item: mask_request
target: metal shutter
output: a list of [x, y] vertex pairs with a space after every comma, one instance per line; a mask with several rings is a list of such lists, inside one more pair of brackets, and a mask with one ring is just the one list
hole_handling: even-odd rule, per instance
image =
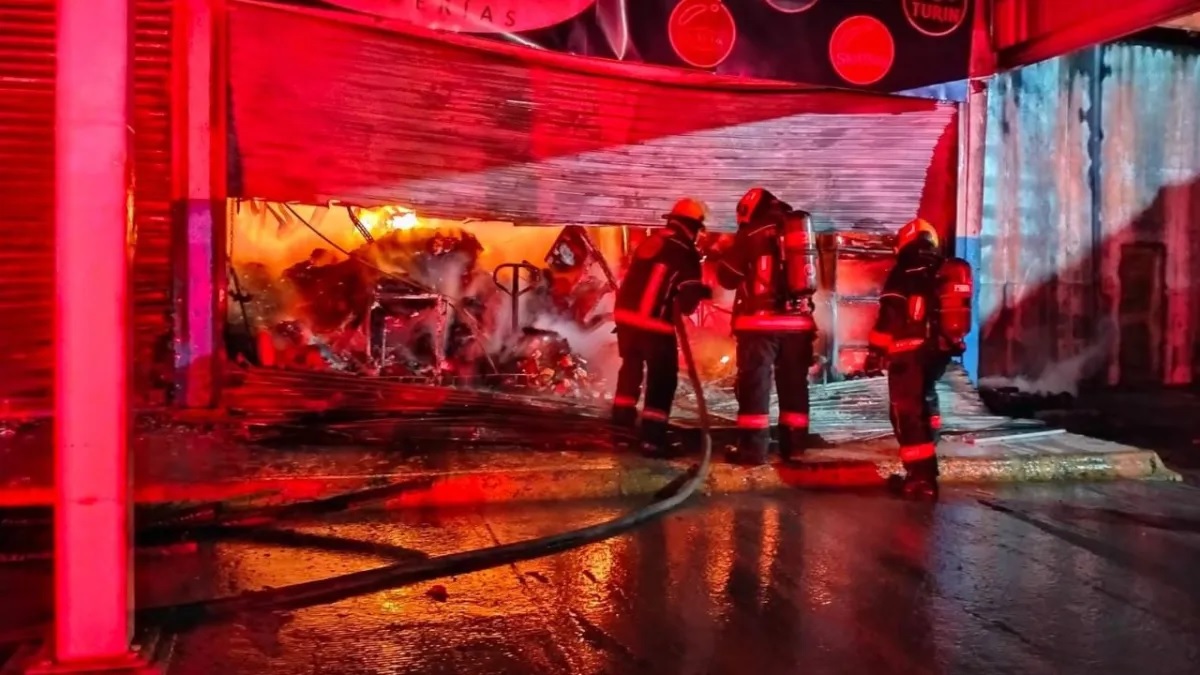
[[135, 389], [142, 403], [161, 403], [161, 393], [151, 389], [150, 382], [155, 367], [166, 365], [155, 361], [155, 345], [171, 332], [172, 284], [172, 105], [172, 35], [174, 2], [170, 0], [133, 0], [134, 23], [133, 102], [133, 153], [135, 177], [135, 219], [137, 242], [131, 276], [134, 324]]
[[[0, 204], [0, 327], [0, 419], [45, 414], [52, 410], [54, 289], [55, 279], [54, 224], [56, 3], [52, 0], [0, 0]], [[133, 119], [137, 245], [132, 273], [135, 331], [136, 390], [147, 393], [154, 342], [170, 328], [166, 313], [171, 307], [171, 126], [170, 122], [172, 1], [168, 0], [134, 0]]]
[[0, 322], [0, 419], [50, 410], [53, 372], [52, 333], [54, 286], [54, 157], [56, 1], [52, 0], [0, 0], [0, 205]]

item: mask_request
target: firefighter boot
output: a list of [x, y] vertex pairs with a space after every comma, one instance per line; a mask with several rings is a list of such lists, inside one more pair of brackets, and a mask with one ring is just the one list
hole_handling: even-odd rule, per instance
[[807, 449], [808, 441], [808, 429], [780, 426], [779, 431], [779, 451], [781, 460], [786, 463], [798, 462]]
[[657, 416], [649, 417], [644, 412], [642, 421], [640, 451], [644, 456], [662, 458], [669, 454], [669, 449], [667, 436], [668, 426], [665, 420], [658, 419]]
[[899, 495], [906, 499], [917, 501], [937, 501], [939, 492], [937, 479], [939, 474], [937, 458], [933, 457], [928, 459], [905, 463], [905, 475], [898, 485]]
[[748, 430], [744, 429], [739, 431], [738, 443], [736, 447], [727, 448], [726, 458], [730, 463], [743, 466], [760, 466], [768, 463], [768, 454], [770, 439], [768, 430]]
[[637, 412], [636, 408], [628, 406], [614, 406], [612, 410], [611, 424], [611, 441], [615, 447], [628, 447], [636, 441]]

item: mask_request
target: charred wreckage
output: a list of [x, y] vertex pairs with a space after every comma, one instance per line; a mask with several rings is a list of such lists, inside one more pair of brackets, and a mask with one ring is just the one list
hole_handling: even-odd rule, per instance
[[584, 227], [565, 226], [538, 266], [526, 260], [484, 269], [480, 262], [483, 246], [478, 238], [464, 228], [395, 229], [375, 238], [350, 208], [349, 212], [365, 243], [353, 250], [342, 249], [326, 238], [332, 248], [317, 248], [304, 260], [275, 275], [261, 262], [231, 267], [229, 319], [226, 323], [227, 356], [235, 363], [306, 370], [336, 371], [434, 384], [467, 384], [586, 397], [596, 396], [600, 389], [584, 357], [571, 345], [564, 331], [582, 340], [608, 322], [616, 278]]

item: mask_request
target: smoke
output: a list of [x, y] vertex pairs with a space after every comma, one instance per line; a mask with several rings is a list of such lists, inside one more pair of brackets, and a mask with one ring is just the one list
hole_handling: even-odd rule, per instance
[[1096, 342], [1077, 355], [1051, 364], [1035, 377], [1023, 376], [1011, 377], [992, 376], [980, 378], [979, 387], [995, 389], [1014, 388], [1026, 394], [1048, 395], [1067, 394], [1071, 396], [1078, 396], [1079, 383], [1098, 372], [1103, 365], [1110, 348], [1114, 332], [1111, 325], [1103, 324]]

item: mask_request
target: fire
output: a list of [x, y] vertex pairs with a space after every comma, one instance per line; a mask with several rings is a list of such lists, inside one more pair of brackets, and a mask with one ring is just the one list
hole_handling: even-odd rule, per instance
[[[553, 337], [570, 336], [569, 345], [552, 365], [555, 389], [601, 389], [605, 383], [589, 374], [592, 366], [607, 374], [616, 370], [606, 360], [615, 343], [610, 329], [583, 321], [604, 320], [613, 294], [595, 265], [577, 278], [559, 270], [551, 276], [549, 257], [564, 228], [560, 226], [518, 226], [507, 222], [455, 221], [422, 216], [403, 206], [354, 207], [289, 205], [241, 201], [232, 213], [231, 254], [238, 301], [230, 304], [230, 322], [264, 353], [263, 341], [282, 350], [274, 365], [319, 369], [321, 365], [351, 372], [425, 376], [433, 368], [457, 375], [488, 374], [480, 355], [484, 351], [502, 367], [527, 340], [512, 328], [511, 276], [514, 264], [523, 264], [517, 301], [520, 330], [535, 326]], [[587, 236], [599, 255], [618, 271], [624, 250], [623, 227], [587, 228]], [[440, 295], [456, 308], [446, 319], [428, 300], [423, 288]]]
[[361, 209], [356, 211], [357, 218], [372, 236], [383, 236], [393, 231], [407, 231], [426, 227], [415, 212], [402, 207], [390, 205], [372, 209]]
[[392, 229], [404, 231], [414, 229], [420, 226], [421, 223], [415, 213], [410, 212], [392, 215], [389, 219], [389, 224]]

